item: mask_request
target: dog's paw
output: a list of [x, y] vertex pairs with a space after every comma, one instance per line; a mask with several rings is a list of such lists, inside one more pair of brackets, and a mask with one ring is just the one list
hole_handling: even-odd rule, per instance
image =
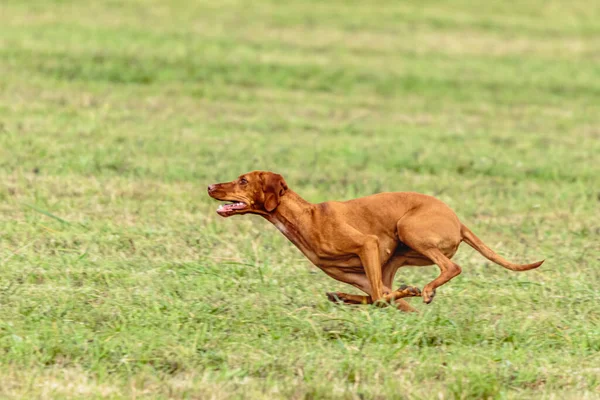
[[398, 288], [397, 292], [401, 292], [406, 295], [404, 296], [407, 297], [420, 297], [421, 295], [421, 291], [419, 288], [412, 286], [406, 285], [402, 285]]
[[426, 286], [423, 290], [421, 295], [425, 304], [430, 304], [435, 296], [436, 292], [435, 290], [430, 288]]

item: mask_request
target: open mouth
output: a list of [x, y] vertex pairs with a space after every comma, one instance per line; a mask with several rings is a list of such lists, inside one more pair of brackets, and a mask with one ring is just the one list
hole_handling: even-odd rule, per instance
[[222, 216], [226, 217], [232, 215], [237, 212], [244, 210], [248, 208], [247, 204], [246, 204], [242, 202], [230, 202], [232, 203], [224, 204], [220, 205], [217, 210], [217, 213]]

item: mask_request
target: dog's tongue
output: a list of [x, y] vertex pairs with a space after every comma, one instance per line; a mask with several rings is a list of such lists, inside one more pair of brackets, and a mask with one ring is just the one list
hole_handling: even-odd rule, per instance
[[236, 202], [236, 203], [227, 204], [223, 204], [218, 207], [217, 212], [220, 216], [226, 217], [231, 216], [234, 211], [242, 209], [246, 207], [245, 203], [240, 202]]
[[220, 205], [217, 209], [216, 211], [219, 215], [224, 217], [228, 216], [226, 208], [222, 205]]

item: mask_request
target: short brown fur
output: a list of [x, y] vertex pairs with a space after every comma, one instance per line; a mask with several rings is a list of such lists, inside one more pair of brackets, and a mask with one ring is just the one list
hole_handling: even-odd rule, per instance
[[[332, 201], [312, 205], [290, 189], [281, 175], [265, 171], [254, 171], [242, 175], [235, 181], [211, 185], [208, 189], [209, 195], [217, 200], [239, 202], [235, 205], [224, 206], [217, 211], [222, 216], [251, 213], [260, 215], [272, 223], [314, 264], [334, 279], [350, 284], [365, 292], [369, 296], [364, 296], [341, 293], [327, 293], [329, 300], [352, 304], [365, 304], [394, 302], [399, 309], [406, 311], [415, 311], [403, 298], [420, 295], [425, 303], [431, 303], [437, 288], [461, 273], [461, 267], [451, 260], [463, 240], [491, 261], [513, 271], [523, 271], [539, 267], [543, 261], [530, 264], [520, 265], [509, 262], [491, 250], [465, 226], [461, 223], [456, 215], [446, 204], [431, 196], [410, 192], [381, 193], [343, 202]], [[423, 266], [437, 264], [441, 272], [439, 276], [420, 290], [411, 286], [401, 288], [395, 291], [391, 289], [394, 277], [399, 268], [405, 266]]]

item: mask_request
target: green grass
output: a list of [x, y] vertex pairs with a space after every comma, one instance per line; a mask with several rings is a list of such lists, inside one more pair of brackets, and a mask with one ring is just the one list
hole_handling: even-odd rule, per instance
[[[0, 398], [240, 398], [447, 399], [600, 398], [600, 7], [592, 1], [453, 2], [237, 1], [31, 1], [8, 0], [0, 7]], [[349, 289], [315, 268], [269, 224], [255, 216], [220, 219], [204, 188], [257, 168], [283, 173], [289, 185], [311, 202], [351, 198], [381, 191], [417, 191], [441, 197], [490, 246], [517, 263], [547, 258], [541, 269], [519, 274], [495, 266], [464, 245], [455, 258], [465, 272], [441, 289], [431, 306], [412, 299], [421, 314], [408, 316], [391, 309], [337, 306], [327, 302], [324, 292]], [[401, 269], [396, 282], [423, 286], [439, 273], [436, 267]]]

